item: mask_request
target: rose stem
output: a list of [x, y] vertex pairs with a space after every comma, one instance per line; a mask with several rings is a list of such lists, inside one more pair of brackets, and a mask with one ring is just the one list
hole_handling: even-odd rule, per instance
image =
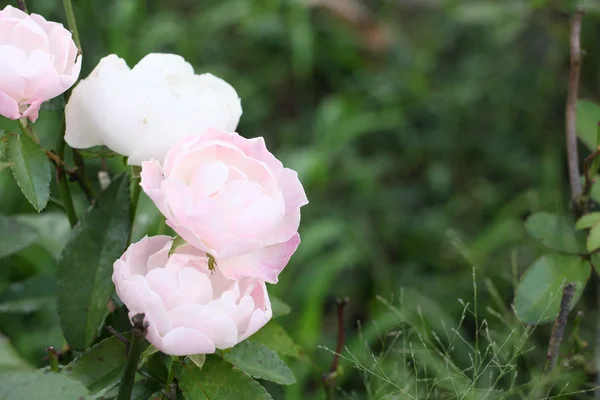
[[[74, 207], [73, 201], [67, 179], [67, 174], [65, 168], [55, 163], [56, 173], [56, 177], [58, 184], [60, 197], [64, 206], [65, 211], [68, 217], [71, 227], [75, 226], [78, 220], [78, 216]], [[64, 140], [65, 122], [64, 117], [61, 126], [61, 130], [58, 136], [56, 147], [57, 154], [60, 159], [64, 159], [65, 148], [66, 144]]]
[[[131, 190], [131, 222], [135, 221], [136, 212], [141, 190], [140, 181], [140, 177], [141, 167], [137, 166], [132, 166], [131, 171], [131, 179], [132, 183]], [[131, 238], [133, 231], [133, 224], [130, 233], [128, 243], [131, 243]]]
[[126, 362], [125, 367], [119, 388], [117, 400], [130, 400], [131, 395], [135, 381], [135, 377], [137, 370], [139, 359], [144, 349], [145, 338], [148, 324], [144, 322], [144, 314], [137, 314], [132, 317], [133, 329], [132, 338], [130, 343], [130, 347]]
[[67, 22], [68, 26], [72, 33], [74, 41], [76, 45], [78, 50], [78, 54], [82, 54], [82, 50], [78, 31], [77, 27], [76, 20], [71, 0], [63, 0], [63, 4], [65, 12], [67, 18]]
[[50, 346], [46, 349], [47, 351], [50, 363], [50, 368], [52, 372], [59, 373], [58, 354], [53, 346]]

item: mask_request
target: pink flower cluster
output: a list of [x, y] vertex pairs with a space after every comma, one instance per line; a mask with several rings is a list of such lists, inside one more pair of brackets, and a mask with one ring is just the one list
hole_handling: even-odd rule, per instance
[[149, 323], [148, 340], [161, 351], [174, 355], [206, 354], [235, 345], [255, 332], [270, 320], [272, 313], [265, 282], [274, 283], [299, 245], [300, 208], [308, 202], [296, 172], [284, 167], [266, 148], [263, 138], [245, 139], [238, 134], [209, 128], [204, 134], [186, 138], [178, 142], [168, 151], [164, 165], [155, 160], [142, 162], [141, 187], [164, 215], [167, 223], [188, 244], [179, 248], [169, 257], [172, 239], [166, 236], [149, 237], [133, 244], [115, 264], [113, 278], [119, 296], [129, 309], [130, 317], [142, 312]]

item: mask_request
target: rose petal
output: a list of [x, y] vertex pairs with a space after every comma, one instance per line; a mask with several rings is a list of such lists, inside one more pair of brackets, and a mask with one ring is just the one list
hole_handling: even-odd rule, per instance
[[299, 236], [297, 233], [286, 242], [266, 247], [251, 253], [229, 258], [218, 260], [218, 265], [224, 276], [230, 279], [238, 279], [242, 277], [250, 277], [272, 283], [277, 283], [277, 277], [287, 264], [292, 255], [296, 250], [300, 242]]

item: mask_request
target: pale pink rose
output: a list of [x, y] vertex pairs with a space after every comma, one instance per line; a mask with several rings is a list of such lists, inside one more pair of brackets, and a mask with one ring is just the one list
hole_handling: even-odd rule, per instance
[[300, 208], [308, 203], [304, 190], [295, 171], [284, 167], [266, 148], [263, 138], [246, 139], [237, 134], [209, 128], [203, 135], [186, 138], [178, 142], [170, 149], [163, 166], [155, 160], [142, 163], [141, 186], [167, 219], [167, 224], [190, 244], [214, 256], [218, 267], [227, 278], [252, 277], [276, 284], [279, 274], [299, 245], [300, 239], [297, 231], [300, 220]]
[[32, 121], [36, 120], [42, 103], [63, 93], [75, 83], [81, 70], [81, 60], [70, 32], [59, 23], [47, 21], [41, 16], [36, 14], [29, 15], [11, 6], [6, 6], [0, 13], [0, 114], [11, 119], [28, 118]]
[[170, 355], [214, 354], [215, 349], [226, 349], [244, 340], [264, 326], [272, 318], [272, 310], [265, 283], [251, 278], [232, 280], [225, 278], [218, 270], [210, 272], [206, 253], [187, 245], [178, 249], [172, 256], [167, 255], [173, 240], [167, 236], [146, 237], [130, 246], [120, 259], [114, 263], [113, 281], [118, 295], [128, 309], [130, 318], [139, 313], [145, 313], [145, 321], [149, 324], [146, 338], [159, 350]]

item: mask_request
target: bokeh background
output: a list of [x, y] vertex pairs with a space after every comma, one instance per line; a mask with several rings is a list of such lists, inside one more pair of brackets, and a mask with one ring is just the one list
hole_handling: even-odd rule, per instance
[[[299, 383], [288, 387], [267, 386], [275, 399], [322, 398], [321, 373], [328, 371], [334, 356], [326, 348], [335, 349], [337, 333], [336, 298], [349, 297], [345, 321], [347, 353], [338, 380], [334, 398], [371, 399], [407, 399], [398, 386], [421, 398], [434, 398], [466, 384], [469, 399], [481, 398], [498, 372], [504, 356], [501, 349], [478, 378], [475, 344], [483, 319], [488, 330], [513, 349], [525, 333], [528, 352], [514, 362], [519, 373], [498, 379], [497, 390], [525, 384], [541, 367], [550, 328], [544, 325], [531, 334], [515, 319], [510, 307], [519, 275], [542, 251], [524, 232], [523, 221], [532, 212], [566, 210], [568, 188], [564, 150], [564, 107], [568, 74], [568, 9], [562, 1], [518, 0], [77, 0], [73, 1], [83, 47], [83, 78], [107, 54], [116, 53], [132, 66], [149, 52], [172, 52], [184, 56], [200, 72], [210, 72], [227, 80], [238, 90], [244, 111], [238, 130], [245, 137], [264, 136], [270, 149], [288, 166], [298, 170], [310, 201], [302, 213], [302, 245], [271, 292], [291, 305], [292, 313], [279, 319], [311, 360], [291, 361]], [[39, 217], [22, 195], [8, 170], [0, 171], [0, 213], [29, 221], [41, 234], [39, 242], [0, 262], [0, 332], [6, 337], [0, 355], [11, 345], [27, 363], [42, 366], [47, 345], [64, 345], [53, 304], [53, 269], [69, 229], [67, 220], [52, 203]], [[580, 97], [600, 100], [600, 2], [588, 0], [582, 35], [584, 57]], [[53, 149], [62, 113], [47, 109], [34, 124], [44, 146]], [[146, 197], [142, 197], [136, 228], [136, 238], [160, 230], [160, 216]], [[592, 387], [592, 374], [584, 364], [594, 355], [588, 347], [568, 376], [573, 391]], [[60, 0], [27, 0], [30, 10], [49, 19], [66, 22]], [[595, 304], [593, 288], [576, 307], [584, 312], [581, 336], [592, 343]], [[86, 160], [87, 172], [95, 187], [101, 160]], [[22, 281], [30, 280], [31, 300], [10, 301], [23, 288]], [[88, 204], [75, 183], [71, 185], [81, 212]], [[106, 160], [111, 174], [123, 169], [121, 160]], [[17, 130], [15, 122], [1, 119], [0, 129]], [[590, 396], [584, 392], [564, 399]]]

